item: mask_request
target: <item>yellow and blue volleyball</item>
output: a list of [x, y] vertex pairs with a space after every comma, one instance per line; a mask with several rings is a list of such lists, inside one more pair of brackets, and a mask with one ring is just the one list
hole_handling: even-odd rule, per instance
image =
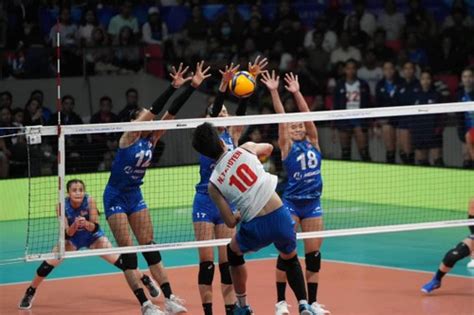
[[240, 71], [235, 73], [232, 79], [229, 83], [229, 87], [232, 94], [237, 97], [241, 98], [245, 98], [251, 96], [255, 90], [256, 86], [256, 81], [253, 75], [246, 71]]

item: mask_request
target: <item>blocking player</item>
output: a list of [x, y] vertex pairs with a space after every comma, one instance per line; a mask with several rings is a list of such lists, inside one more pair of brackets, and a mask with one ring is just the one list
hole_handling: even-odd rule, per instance
[[[294, 222], [289, 211], [276, 193], [277, 177], [266, 172], [258, 157], [268, 157], [273, 149], [272, 144], [248, 142], [233, 150], [228, 151], [226, 145], [222, 142], [216, 129], [210, 123], [204, 123], [196, 128], [193, 137], [193, 147], [200, 153], [217, 161], [210, 178], [208, 189], [209, 195], [219, 209], [222, 219], [229, 228], [233, 228], [241, 221], [240, 228], [227, 247], [227, 254], [230, 266], [232, 280], [237, 299], [237, 304], [234, 310], [234, 315], [244, 315], [253, 313], [246, 299], [246, 290], [247, 272], [243, 254], [252, 251], [256, 251], [273, 243], [279, 252], [278, 263], [285, 270], [290, 286], [293, 290], [298, 301], [300, 314], [310, 315], [315, 314], [308, 303], [302, 270], [296, 252], [296, 233], [294, 227]], [[234, 213], [229, 205], [233, 204], [238, 211]]]

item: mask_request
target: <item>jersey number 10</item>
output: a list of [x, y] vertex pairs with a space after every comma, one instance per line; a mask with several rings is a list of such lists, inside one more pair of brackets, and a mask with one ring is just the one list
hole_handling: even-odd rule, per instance
[[239, 165], [237, 169], [235, 175], [230, 176], [229, 185], [231, 186], [233, 185], [237, 187], [242, 193], [248, 190], [257, 180], [257, 176], [248, 165], [244, 163], [244, 164]]
[[307, 151], [307, 160], [304, 153], [302, 153], [298, 156], [296, 160], [300, 162], [302, 171], [303, 170], [306, 170], [307, 168], [312, 169], [317, 167], [318, 166], [318, 162], [316, 153], [312, 151]]

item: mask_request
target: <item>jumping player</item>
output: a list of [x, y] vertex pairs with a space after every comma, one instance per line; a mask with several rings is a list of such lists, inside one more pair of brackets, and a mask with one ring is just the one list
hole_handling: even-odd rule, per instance
[[[314, 123], [310, 122], [284, 123], [279, 124], [279, 134], [278, 141], [281, 152], [281, 158], [288, 177], [288, 183], [283, 195], [283, 201], [290, 211], [293, 218], [301, 228], [303, 232], [321, 231], [323, 227], [322, 210], [320, 200], [322, 192], [321, 163], [322, 158], [318, 140], [318, 134]], [[322, 238], [304, 239], [305, 249], [306, 275], [308, 301], [316, 314], [322, 314], [329, 313], [317, 301], [318, 279], [321, 263], [321, 256], [320, 249], [322, 242]], [[285, 270], [281, 269], [282, 266], [277, 264], [276, 277], [277, 294], [276, 315], [289, 314], [287, 302], [285, 301], [286, 277]], [[285, 113], [278, 91], [280, 77], [273, 74], [264, 73], [261, 81], [266, 85], [270, 92], [276, 113]], [[298, 108], [300, 112], [309, 112], [308, 106], [300, 91], [298, 77], [291, 73], [285, 75], [286, 89], [293, 94]]]
[[[435, 290], [441, 287], [441, 283], [442, 279], [454, 266], [457, 262], [471, 255], [474, 250], [474, 225], [469, 225], [470, 235], [455, 247], [447, 252], [440, 265], [432, 280], [426, 284], [422, 287], [421, 291], [425, 293], [430, 293]], [[472, 198], [469, 203], [469, 207], [468, 214], [469, 219], [474, 219], [474, 198]]]
[[[221, 217], [218, 210], [210, 198], [208, 192], [209, 179], [216, 161], [201, 154], [199, 158], [200, 166], [200, 181], [196, 186], [196, 192], [193, 204], [193, 223], [196, 240], [207, 240], [232, 237], [235, 231], [227, 227]], [[214, 250], [211, 246], [207, 248], [199, 248], [199, 266], [198, 283], [203, 309], [205, 315], [212, 315], [212, 284], [214, 276]], [[225, 315], [232, 315], [236, 300], [232, 284], [226, 250], [226, 247], [218, 247], [218, 253], [219, 269], [221, 277], [221, 289], [225, 306]], [[220, 70], [222, 77], [218, 94], [213, 104], [207, 107], [206, 112], [206, 117], [229, 117], [227, 110], [223, 104], [229, 83], [239, 67], [232, 64], [230, 66], [226, 66], [224, 71]], [[234, 150], [243, 131], [243, 126], [233, 126], [226, 128], [224, 127], [218, 128], [220, 138], [226, 145], [229, 150]], [[254, 77], [258, 76], [267, 63], [266, 57], [260, 61], [258, 56], [254, 63], [249, 65], [249, 71]], [[236, 112], [238, 116], [245, 115], [247, 103], [247, 99], [241, 99]]]
[[[280, 265], [287, 274], [288, 281], [298, 300], [300, 314], [310, 315], [315, 314], [307, 302], [307, 297], [302, 270], [296, 252], [296, 233], [294, 229], [294, 222], [289, 211], [276, 193], [277, 177], [266, 172], [258, 157], [268, 157], [273, 149], [272, 144], [247, 142], [230, 152], [220, 138], [217, 130], [210, 123], [204, 123], [196, 128], [193, 137], [193, 147], [200, 153], [217, 161], [210, 178], [208, 189], [209, 194], [219, 210], [223, 220], [229, 228], [234, 228], [238, 223], [242, 222], [239, 230], [227, 247], [227, 252], [233, 284], [237, 299], [237, 303], [234, 311], [234, 315], [244, 315], [253, 313], [246, 299], [246, 289], [247, 271], [245, 266], [244, 253], [256, 251], [273, 243], [280, 253], [278, 260]], [[233, 212], [230, 204], [240, 211]]]
[[[65, 222], [66, 246], [66, 251], [75, 251], [84, 248], [94, 249], [103, 248], [111, 248], [112, 245], [102, 230], [99, 224], [99, 214], [97, 209], [95, 200], [86, 193], [84, 181], [77, 179], [73, 179], [67, 182], [66, 187], [68, 196], [65, 200], [65, 206], [66, 218]], [[31, 308], [38, 288], [43, 281], [62, 261], [57, 259], [43, 261], [39, 267], [35, 276], [19, 304], [20, 309], [27, 310]], [[160, 292], [153, 281], [147, 275], [137, 271], [137, 275], [141, 280], [144, 286], [146, 286], [149, 292], [152, 297], [158, 297]], [[118, 255], [103, 255], [102, 258], [122, 270], [124, 270], [123, 262]], [[53, 251], [58, 251], [56, 247]], [[58, 214], [59, 216], [59, 209], [57, 209]]]
[[[144, 132], [124, 132], [119, 141], [119, 147], [113, 163], [110, 177], [104, 193], [104, 208], [109, 225], [119, 246], [132, 246], [132, 236], [128, 230], [129, 224], [137, 240], [140, 245], [153, 244], [153, 227], [149, 212], [140, 188], [147, 169], [151, 164], [154, 148], [157, 142], [166, 131], [163, 130]], [[183, 69], [182, 63], [177, 72], [173, 67], [172, 82], [168, 89], [156, 100], [150, 110], [139, 109], [132, 113], [132, 122], [151, 121], [162, 109], [175, 90], [190, 80], [192, 84], [175, 99], [167, 112], [163, 115], [162, 120], [174, 119], [179, 110], [193, 92], [211, 74], [207, 74], [210, 68], [203, 70], [204, 61], [197, 64], [196, 72], [193, 77], [183, 78], [188, 68]], [[172, 290], [165, 270], [161, 261], [160, 251], [142, 253], [153, 277], [160, 285], [165, 297], [165, 312], [173, 314], [187, 311], [182, 301], [172, 294]], [[126, 269], [125, 273], [130, 286], [134, 291], [137, 298], [143, 306], [147, 299], [143, 291], [139, 286], [135, 273], [137, 266], [137, 256], [134, 252], [121, 255]], [[153, 304], [152, 314], [162, 314]]]

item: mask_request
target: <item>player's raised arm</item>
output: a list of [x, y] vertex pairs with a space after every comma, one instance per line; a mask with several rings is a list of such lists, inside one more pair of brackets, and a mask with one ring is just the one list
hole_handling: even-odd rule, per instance
[[259, 157], [266, 157], [270, 156], [273, 150], [273, 145], [272, 145], [268, 143], [261, 143], [247, 142], [240, 146], [240, 147], [258, 156]]
[[226, 225], [230, 228], [234, 228], [239, 222], [239, 217], [234, 215], [232, 210], [225, 199], [216, 187], [210, 182], [208, 186], [208, 191], [209, 195], [215, 204], [218, 208], [222, 218]]
[[[296, 102], [298, 108], [300, 112], [308, 112], [310, 111], [306, 101], [301, 93], [298, 79], [298, 75], [294, 75], [294, 74], [290, 72], [285, 74], [285, 78], [284, 79], [286, 84], [285, 86], [286, 90], [290, 92], [293, 96]], [[305, 124], [308, 140], [318, 149], [316, 150], [320, 151], [317, 128], [314, 123], [310, 121], [304, 123]]]
[[[268, 89], [271, 95], [273, 106], [276, 113], [285, 113], [285, 111], [278, 92], [279, 82], [280, 77], [276, 75], [274, 70], [272, 73], [267, 72], [263, 72], [261, 81]], [[285, 123], [279, 123], [279, 131], [278, 142], [282, 154], [282, 158], [286, 157], [288, 153], [291, 146], [291, 141], [288, 130], [288, 125]]]
[[[203, 81], [212, 75], [208, 73], [211, 67], [204, 68], [204, 61], [202, 61], [197, 63], [195, 72], [193, 76], [185, 79], [179, 79], [178, 75], [183, 76], [178, 71], [173, 78], [174, 80], [178, 79], [185, 82], [191, 80], [191, 84], [179, 95], [175, 98], [166, 113], [162, 116], [161, 120], [170, 120], [174, 119], [179, 111], [196, 89], [201, 85]], [[161, 137], [165, 132], [165, 130], [156, 130], [153, 135], [155, 144]]]
[[210, 117], [218, 117], [223, 107], [224, 103], [225, 96], [229, 85], [229, 83], [232, 79], [234, 75], [239, 69], [240, 65], [234, 66], [232, 62], [230, 65], [226, 65], [225, 70], [218, 70], [222, 76], [221, 83], [220, 81], [219, 89], [213, 104], [208, 109], [208, 113]]

